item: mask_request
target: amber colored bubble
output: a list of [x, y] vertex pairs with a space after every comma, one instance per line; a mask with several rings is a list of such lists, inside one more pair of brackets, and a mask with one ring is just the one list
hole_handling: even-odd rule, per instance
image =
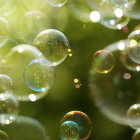
[[84, 113], [80, 111], [70, 111], [72, 112], [69, 112], [66, 114], [64, 116], [61, 120], [60, 123], [60, 125], [66, 121], [72, 121], [78, 124], [78, 125], [80, 129], [79, 138], [78, 140], [83, 140], [84, 138], [84, 140], [88, 139], [89, 135], [90, 136], [92, 128], [92, 124], [90, 118]]

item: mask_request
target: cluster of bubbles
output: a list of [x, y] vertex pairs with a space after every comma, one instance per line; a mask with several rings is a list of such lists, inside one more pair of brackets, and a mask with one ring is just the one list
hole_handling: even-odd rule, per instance
[[60, 134], [61, 140], [87, 140], [90, 135], [92, 128], [92, 124], [90, 118], [84, 113], [80, 111], [71, 111], [64, 115], [60, 122]]
[[121, 29], [127, 25], [131, 18], [134, 19], [140, 19], [140, 1], [138, 0], [88, 0], [84, 1], [80, 0], [74, 1], [76, 0], [71, 0], [73, 1], [69, 2], [69, 7], [71, 14], [80, 20], [84, 22], [98, 22], [108, 28], [113, 29]]
[[138, 140], [140, 137], [140, 107], [139, 84], [140, 74], [139, 76], [140, 68], [140, 30], [138, 28], [131, 33], [130, 33], [127, 39], [125, 40], [121, 40], [110, 45], [109, 45], [102, 50], [100, 50], [94, 53], [92, 59], [92, 63], [90, 71], [90, 78], [89, 78], [92, 97], [93, 97], [96, 104], [99, 108], [103, 114], [113, 121], [114, 121], [120, 124], [127, 125], [136, 130], [137, 130], [133, 137], [133, 140]]
[[[67, 55], [72, 56], [72, 52], [69, 46], [69, 42], [66, 36], [61, 32], [55, 29], [53, 29], [51, 25], [52, 20], [47, 17], [52, 14], [51, 7], [61, 7], [68, 2], [65, 0], [21, 0], [23, 1], [15, 0], [0, 0], [0, 65], [0, 128], [0, 140], [33, 140], [46, 140], [47, 138], [46, 133], [42, 125], [36, 120], [32, 118], [18, 115], [19, 109], [19, 105], [18, 101], [31, 101], [33, 102], [45, 96], [53, 85], [55, 78], [55, 74], [54, 67], [62, 63], [66, 59]], [[74, 132], [80, 133], [78, 124]], [[72, 127], [75, 127], [76, 123], [72, 123]], [[61, 20], [63, 18], [59, 15]], [[63, 23], [59, 21], [60, 24]], [[61, 25], [63, 26], [65, 22]]]

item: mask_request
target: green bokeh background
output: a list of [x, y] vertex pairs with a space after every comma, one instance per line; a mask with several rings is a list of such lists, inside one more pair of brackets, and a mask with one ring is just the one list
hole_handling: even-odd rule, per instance
[[[129, 33], [125, 34], [122, 30], [112, 30], [105, 27], [97, 23], [84, 23], [74, 18], [68, 10], [66, 5], [65, 6], [67, 13], [64, 17], [59, 19], [57, 23], [55, 23], [55, 18], [59, 18], [55, 16], [58, 11], [64, 15], [63, 8], [52, 8], [51, 16], [49, 17], [51, 20], [50, 25], [51, 23], [51, 28], [57, 29], [63, 32], [67, 37], [70, 43], [70, 48], [71, 46], [73, 56], [68, 58], [60, 65], [55, 67], [56, 73], [56, 77], [54, 85], [46, 97], [35, 102], [20, 102], [20, 115], [23, 115], [35, 118], [36, 119], [41, 122], [45, 129], [50, 140], [59, 140], [59, 123], [61, 119], [67, 112], [75, 110], [83, 111], [85, 113], [90, 117], [92, 121], [93, 129], [90, 136], [88, 140], [130, 140], [134, 132], [135, 131], [126, 126], [122, 126], [114, 123], [101, 114], [98, 108], [96, 108], [90, 94], [90, 90], [88, 85], [88, 81], [89, 71], [91, 63], [91, 58], [94, 52], [103, 48], [110, 44], [119, 40], [127, 38], [128, 34], [132, 31], [135, 26], [139, 24], [139, 20], [131, 20], [128, 25]], [[82, 86], [78, 89], [74, 88], [73, 78], [79, 78], [81, 82]], [[16, 33], [16, 25], [14, 31], [10, 35], [21, 43], [23, 42], [17, 38]], [[63, 27], [65, 22], [67, 23], [64, 31]], [[12, 19], [13, 26], [13, 28], [15, 23], [13, 18]], [[58, 24], [59, 26], [55, 25]]]

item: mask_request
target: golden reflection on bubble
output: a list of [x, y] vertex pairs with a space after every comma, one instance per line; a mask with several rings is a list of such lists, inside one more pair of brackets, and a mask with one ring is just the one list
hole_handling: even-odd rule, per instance
[[80, 88], [82, 85], [79, 79], [77, 78], [74, 79], [74, 84], [75, 88]]
[[110, 52], [106, 50], [100, 50], [95, 53], [94, 54], [92, 58], [92, 67], [96, 72], [105, 74], [109, 72], [113, 69], [114, 65], [115, 62], [114, 57], [111, 52]]

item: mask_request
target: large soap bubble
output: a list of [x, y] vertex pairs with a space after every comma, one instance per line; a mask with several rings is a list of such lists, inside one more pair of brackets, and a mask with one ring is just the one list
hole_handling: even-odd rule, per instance
[[16, 46], [11, 49], [4, 59], [1, 60], [0, 67], [0, 73], [6, 74], [12, 78], [13, 82], [15, 89], [14, 87], [13, 93], [18, 100], [29, 100], [34, 101], [42, 97], [47, 94], [47, 90], [46, 92], [40, 92], [40, 93], [30, 90], [26, 84], [24, 80], [23, 74], [26, 66], [28, 65], [31, 60], [36, 59], [45, 59], [45, 58], [41, 52], [37, 49], [34, 47], [30, 45], [25, 44], [21, 44], [21, 45]]
[[[140, 102], [139, 93], [140, 88], [139, 84], [140, 76], [139, 72], [140, 70], [138, 66], [135, 65], [131, 65], [135, 62], [128, 63], [130, 62], [126, 59], [129, 58], [127, 53], [125, 54], [129, 48], [131, 44], [131, 40], [122, 40], [118, 42], [117, 42], [106, 47], [104, 50], [110, 51], [113, 55], [115, 59], [115, 65], [113, 69], [108, 73], [104, 74], [96, 72], [93, 68], [90, 71], [90, 85], [92, 96], [95, 102], [95, 103], [99, 108], [103, 114], [113, 121], [114, 121], [121, 124], [128, 125], [127, 118], [127, 111], [130, 107], [132, 105], [136, 103]], [[134, 66], [133, 70], [130, 69]], [[131, 64], [130, 68], [129, 64]]]
[[67, 56], [69, 47], [69, 43], [65, 35], [61, 32], [57, 30], [53, 29], [47, 29], [49, 30], [45, 30], [38, 34], [34, 41], [34, 44], [45, 56], [52, 64], [54, 66], [55, 66], [63, 62]]
[[0, 129], [7, 133], [10, 139], [11, 140], [20, 140], [18, 139], [23, 140], [47, 140], [45, 131], [43, 127], [37, 120], [27, 117], [14, 115], [12, 114], [1, 114], [0, 117]]

